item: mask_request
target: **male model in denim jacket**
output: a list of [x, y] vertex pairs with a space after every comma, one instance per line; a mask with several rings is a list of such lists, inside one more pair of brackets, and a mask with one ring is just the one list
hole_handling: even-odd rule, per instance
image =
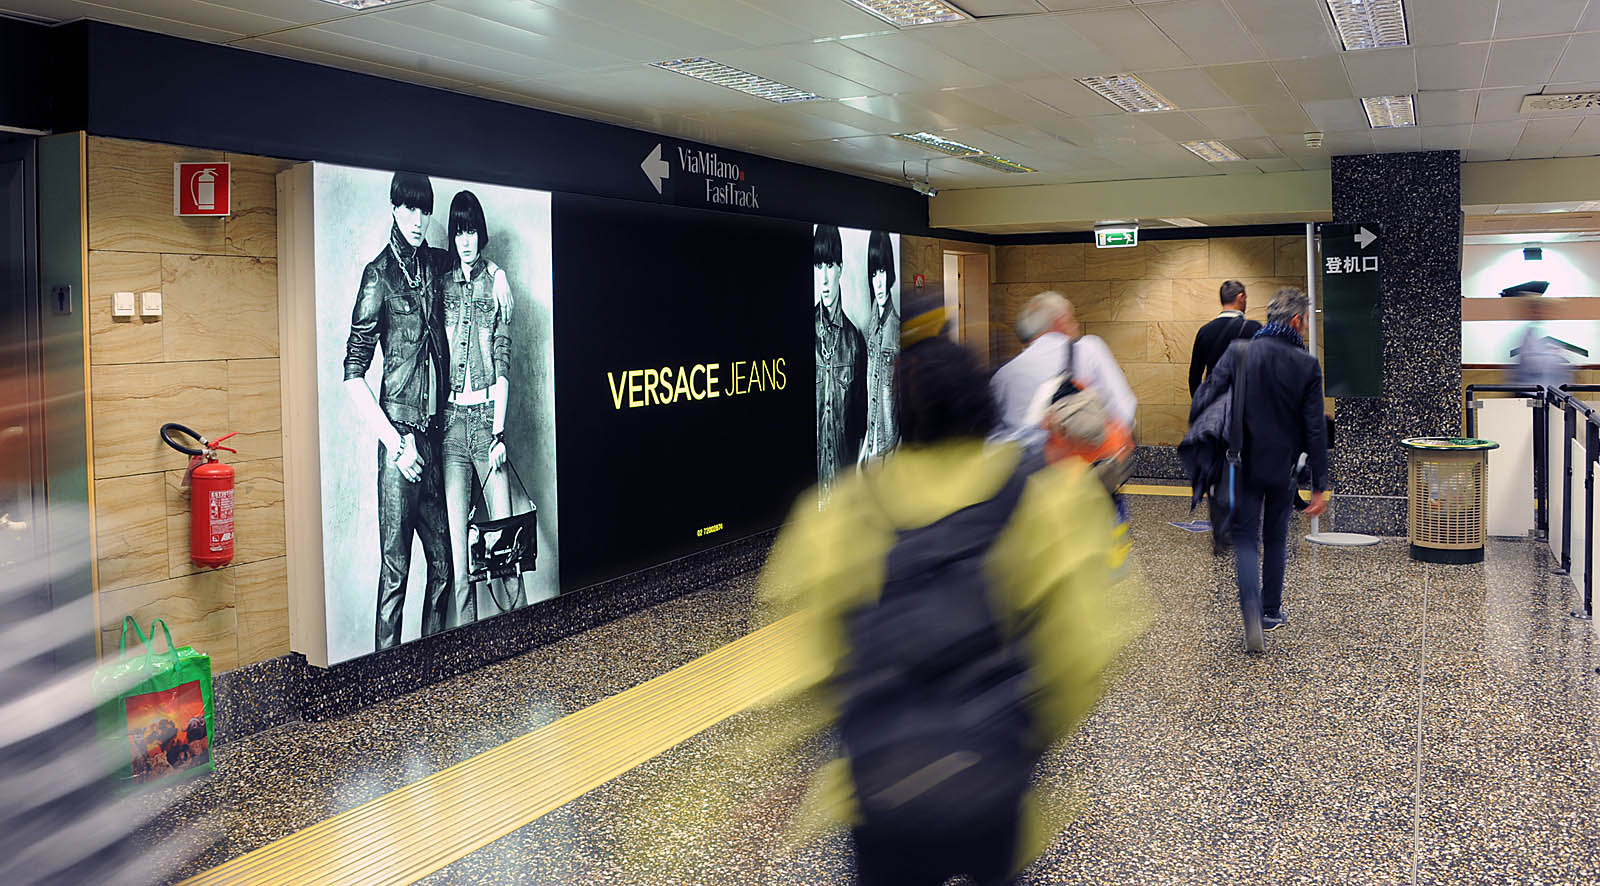
[[[452, 596], [452, 568], [439, 445], [439, 405], [447, 388], [443, 318], [434, 278], [450, 263], [448, 252], [427, 246], [424, 235], [433, 207], [433, 188], [427, 176], [396, 172], [391, 183], [392, 222], [388, 244], [365, 267], [352, 316], [345, 361], [345, 382], [356, 408], [378, 436], [378, 530], [381, 561], [376, 602], [375, 649], [380, 650], [399, 644], [414, 533], [420, 539], [428, 563], [421, 633], [426, 636], [447, 628]], [[376, 398], [365, 377], [377, 347], [383, 351], [382, 381]]]

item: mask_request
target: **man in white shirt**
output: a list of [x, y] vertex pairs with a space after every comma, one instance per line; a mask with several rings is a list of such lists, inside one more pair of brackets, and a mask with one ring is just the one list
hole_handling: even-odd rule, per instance
[[996, 435], [1009, 439], [1028, 439], [1037, 431], [1042, 439], [1042, 430], [1027, 420], [1029, 408], [1042, 384], [1065, 371], [1068, 342], [1072, 344], [1074, 378], [1095, 392], [1112, 416], [1130, 429], [1134, 427], [1137, 401], [1108, 346], [1096, 335], [1082, 335], [1070, 302], [1057, 291], [1044, 291], [1033, 297], [1020, 311], [1016, 323], [1017, 334], [1026, 347], [1023, 352], [996, 371], [991, 381], [991, 390], [1000, 412], [1000, 426]]

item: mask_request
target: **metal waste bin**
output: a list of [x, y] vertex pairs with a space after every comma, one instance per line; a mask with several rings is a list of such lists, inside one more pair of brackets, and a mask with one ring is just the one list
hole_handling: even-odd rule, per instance
[[1437, 563], [1461, 564], [1482, 562], [1487, 538], [1487, 452], [1499, 446], [1495, 441], [1472, 438], [1415, 437], [1400, 441], [1408, 449], [1408, 497], [1410, 554], [1414, 560]]

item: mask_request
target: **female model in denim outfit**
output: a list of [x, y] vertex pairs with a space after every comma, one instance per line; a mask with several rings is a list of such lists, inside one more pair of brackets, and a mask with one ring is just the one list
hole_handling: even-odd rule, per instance
[[[440, 276], [449, 349], [450, 390], [445, 409], [443, 452], [444, 483], [455, 578], [454, 625], [465, 625], [478, 619], [476, 590], [470, 579], [470, 513], [476, 473], [490, 520], [511, 516], [509, 481], [503, 468], [507, 458], [504, 434], [508, 389], [509, 326], [513, 302], [504, 271], [482, 254], [490, 241], [481, 204], [471, 191], [460, 191], [452, 200], [447, 238], [455, 260], [449, 272]], [[510, 608], [519, 608], [527, 603], [521, 576], [504, 580], [513, 585]]]

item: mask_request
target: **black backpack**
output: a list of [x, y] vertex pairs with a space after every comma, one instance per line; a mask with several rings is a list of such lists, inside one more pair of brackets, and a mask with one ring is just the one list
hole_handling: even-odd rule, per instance
[[1025, 704], [1027, 668], [1018, 643], [996, 619], [984, 570], [988, 552], [1016, 508], [1029, 474], [1045, 465], [1039, 454], [1029, 454], [995, 497], [958, 511], [928, 526], [901, 531], [887, 558], [885, 582], [877, 602], [847, 615], [846, 626], [851, 650], [838, 683], [843, 700], [839, 729], [865, 823], [922, 838], [1015, 813], [1039, 755], [1032, 736], [1032, 719]]

